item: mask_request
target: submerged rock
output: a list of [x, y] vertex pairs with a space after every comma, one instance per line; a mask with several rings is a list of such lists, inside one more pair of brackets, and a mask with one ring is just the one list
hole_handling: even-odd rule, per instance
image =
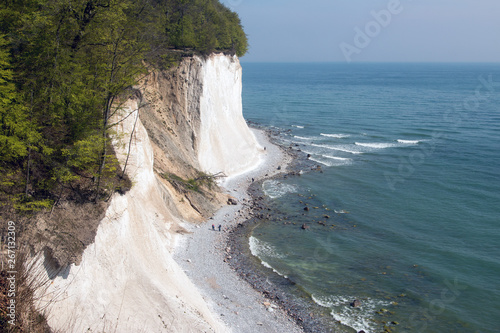
[[350, 305], [353, 307], [360, 307], [361, 305], [361, 301], [357, 300], [354, 300]]

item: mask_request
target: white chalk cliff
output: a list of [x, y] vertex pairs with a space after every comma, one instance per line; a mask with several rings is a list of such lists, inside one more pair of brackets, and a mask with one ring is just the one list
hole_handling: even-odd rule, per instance
[[[67, 266], [62, 272], [53, 273], [46, 258], [40, 258], [40, 272], [50, 282], [40, 294], [39, 306], [47, 315], [49, 325], [57, 332], [224, 332], [228, 329], [211, 311], [195, 287], [172, 258], [175, 236], [179, 223], [189, 219], [200, 220], [206, 212], [219, 207], [221, 197], [200, 198], [193, 194], [181, 193], [158, 175], [169, 172], [188, 177], [199, 170], [211, 173], [223, 172], [230, 177], [259, 165], [262, 151], [243, 119], [241, 101], [241, 68], [236, 57], [213, 55], [209, 59], [187, 58], [173, 71], [151, 73], [138, 88], [137, 97], [126, 101], [121, 117], [129, 116], [119, 124], [118, 133], [127, 138], [132, 135], [129, 158], [126, 171], [133, 183], [131, 190], [124, 195], [114, 194], [104, 219], [100, 222], [94, 242], [85, 249], [80, 264]], [[129, 147], [128, 140], [114, 141], [119, 160], [123, 167]]]
[[250, 131], [246, 124], [242, 114], [242, 101], [241, 97], [242, 89], [242, 70], [238, 61], [229, 57], [211, 57], [203, 68], [203, 92], [201, 96], [201, 121], [198, 151], [198, 159], [202, 169], [210, 173], [224, 172], [228, 176], [233, 176], [249, 170], [259, 163], [259, 155], [255, 152], [262, 148], [257, 146], [255, 137]]

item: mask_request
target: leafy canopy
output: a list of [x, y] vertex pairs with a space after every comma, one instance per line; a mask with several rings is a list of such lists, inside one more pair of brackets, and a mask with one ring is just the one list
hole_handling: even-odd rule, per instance
[[110, 119], [121, 107], [120, 100], [125, 100], [138, 80], [149, 71], [149, 66], [164, 65], [165, 58], [170, 61], [186, 54], [207, 55], [216, 51], [243, 56], [248, 48], [247, 39], [237, 15], [216, 0], [3, 0], [0, 9], [0, 204], [13, 203], [22, 210], [29, 210], [33, 207], [47, 207], [48, 203], [59, 201], [63, 195], [84, 200], [96, 200], [106, 198], [121, 182], [119, 169], [108, 137], [113, 128]]

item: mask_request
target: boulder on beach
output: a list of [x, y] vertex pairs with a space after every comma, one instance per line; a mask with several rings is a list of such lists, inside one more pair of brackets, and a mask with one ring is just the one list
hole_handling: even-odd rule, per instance
[[305, 230], [309, 228], [309, 227], [305, 222], [301, 227], [301, 229]]
[[237, 200], [233, 198], [229, 198], [227, 201], [227, 204], [230, 205], [237, 205]]

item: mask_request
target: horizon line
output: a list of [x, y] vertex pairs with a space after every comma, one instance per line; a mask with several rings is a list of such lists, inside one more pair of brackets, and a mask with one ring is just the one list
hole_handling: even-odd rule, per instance
[[493, 61], [354, 61], [350, 62], [344, 61], [271, 61], [254, 61], [250, 60], [248, 61], [240, 57], [240, 63], [271, 63], [282, 64], [286, 63], [291, 64], [302, 64], [310, 63], [325, 64], [349, 64], [347, 65], [356, 64], [493, 64], [500, 65], [500, 61], [495, 62]]

